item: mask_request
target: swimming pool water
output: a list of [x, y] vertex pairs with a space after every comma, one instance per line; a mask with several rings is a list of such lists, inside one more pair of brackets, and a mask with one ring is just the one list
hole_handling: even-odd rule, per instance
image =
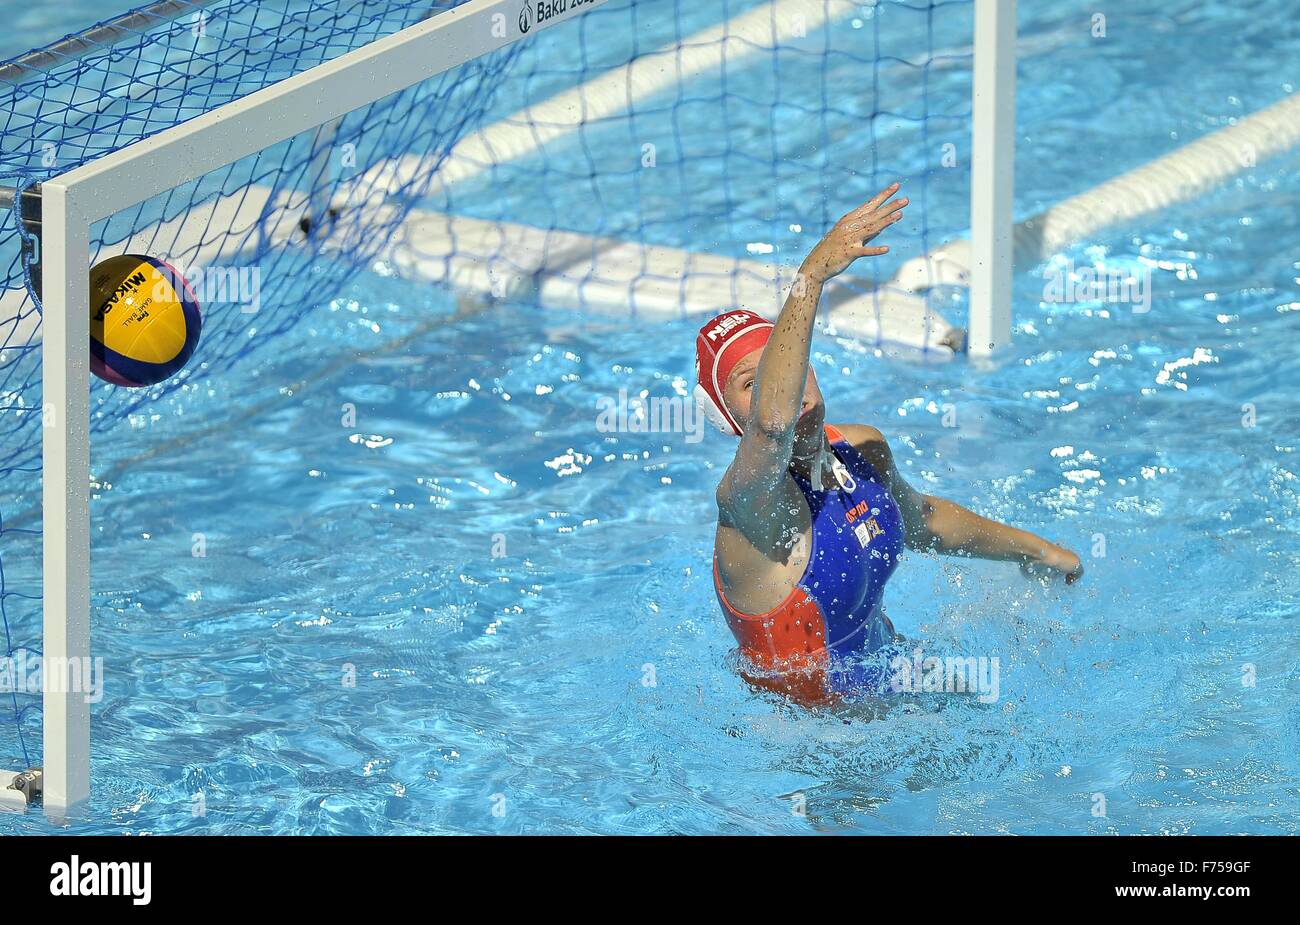
[[[831, 419], [880, 426], [911, 483], [1076, 548], [1089, 571], [1077, 587], [1037, 587], [1010, 566], [909, 554], [885, 595], [891, 620], [929, 652], [999, 657], [1001, 693], [992, 705], [958, 697], [918, 697], [881, 719], [806, 711], [746, 689], [709, 581], [714, 490], [733, 445], [718, 435], [600, 433], [596, 426], [598, 396], [687, 394], [695, 325], [684, 321], [657, 328], [505, 304], [453, 322], [450, 297], [370, 272], [307, 318], [254, 367], [198, 381], [95, 445], [94, 627], [108, 688], [94, 715], [95, 809], [74, 831], [117, 833], [731, 832], [1018, 833], [1294, 832], [1300, 811], [1300, 676], [1297, 464], [1300, 294], [1300, 154], [1266, 162], [1215, 193], [1092, 241], [1067, 255], [1078, 262], [1152, 267], [1152, 306], [1044, 303], [1041, 273], [1017, 276], [1015, 344], [994, 361], [919, 362], [886, 357], [849, 339], [820, 339], [813, 352]], [[1018, 209], [1023, 215], [1293, 90], [1300, 32], [1279, 3], [1175, 8], [1151, 2], [1112, 18], [1104, 47], [1067, 43], [1020, 60]], [[1022, 16], [1022, 35], [1072, 28], [1087, 30], [1089, 10], [1072, 3]], [[1212, 69], [1191, 67], [1211, 37], [1229, 27], [1244, 35]], [[49, 831], [41, 816], [0, 817], [0, 832]], [[706, 248], [717, 236], [703, 227], [681, 230]], [[196, 437], [194, 419], [229, 423]]]

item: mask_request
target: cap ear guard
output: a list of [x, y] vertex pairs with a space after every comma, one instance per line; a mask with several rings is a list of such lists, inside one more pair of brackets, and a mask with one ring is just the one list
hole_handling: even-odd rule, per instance
[[731, 310], [716, 316], [701, 327], [696, 338], [695, 388], [694, 393], [697, 406], [713, 426], [726, 435], [741, 437], [742, 427], [740, 422], [726, 407], [723, 392], [727, 379], [738, 361], [744, 356], [765, 346], [774, 328], [772, 323], [747, 310]]
[[740, 436], [740, 432], [733, 424], [729, 416], [718, 404], [710, 393], [700, 384], [696, 384], [694, 394], [697, 406], [704, 414], [707, 420], [716, 428], [723, 433], [730, 436]]

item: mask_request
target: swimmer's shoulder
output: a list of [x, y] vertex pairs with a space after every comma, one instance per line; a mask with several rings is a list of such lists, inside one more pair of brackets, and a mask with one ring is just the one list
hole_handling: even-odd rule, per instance
[[872, 426], [863, 424], [838, 424], [832, 426], [840, 432], [851, 446], [870, 463], [873, 468], [886, 479], [893, 470], [893, 456], [887, 441], [881, 431]]

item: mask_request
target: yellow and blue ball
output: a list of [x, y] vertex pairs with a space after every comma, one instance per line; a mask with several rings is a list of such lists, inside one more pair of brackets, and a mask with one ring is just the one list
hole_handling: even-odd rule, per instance
[[91, 371], [103, 380], [122, 386], [139, 387], [155, 384], [173, 375], [185, 365], [198, 345], [202, 322], [199, 304], [189, 284], [180, 273], [164, 261], [154, 257], [128, 254], [109, 258], [96, 265], [90, 274], [91, 312], [90, 323]]

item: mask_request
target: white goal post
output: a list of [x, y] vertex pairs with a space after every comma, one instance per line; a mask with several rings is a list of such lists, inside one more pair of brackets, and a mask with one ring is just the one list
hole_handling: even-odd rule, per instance
[[1015, 163], [1015, 106], [1017, 13], [1015, 0], [975, 0], [974, 57], [972, 91], [971, 246], [968, 352], [975, 355], [987, 355], [1010, 343], [1012, 316], [1013, 242], [1013, 194]]

